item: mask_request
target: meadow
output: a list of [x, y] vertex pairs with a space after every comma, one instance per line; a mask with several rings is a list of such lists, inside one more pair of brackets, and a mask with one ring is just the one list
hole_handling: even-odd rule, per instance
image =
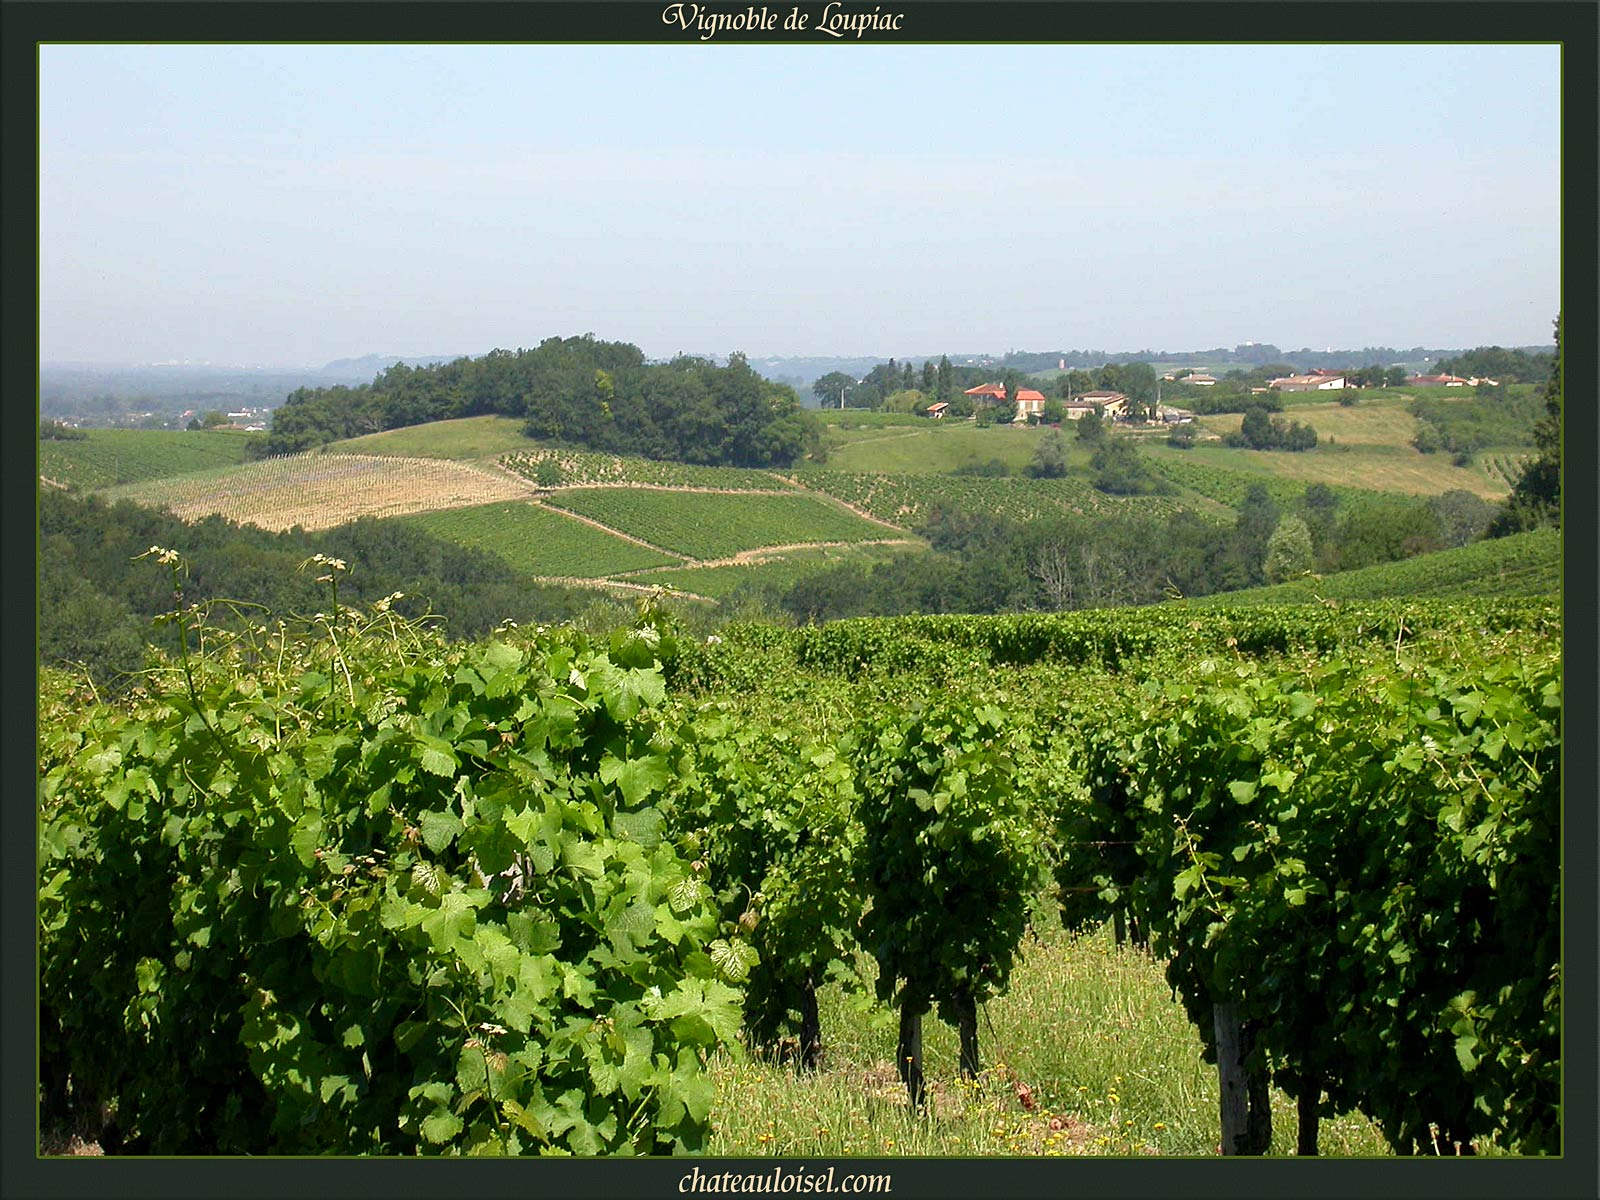
[[88, 490], [111, 487], [237, 465], [244, 461], [247, 447], [264, 435], [236, 430], [191, 431], [90, 429], [82, 440], [42, 440], [39, 444], [39, 475], [55, 485]]
[[[1449, 453], [1422, 454], [1411, 445], [1419, 424], [1410, 411], [1410, 393], [1382, 391], [1375, 396], [1364, 390], [1356, 403], [1348, 406], [1322, 399], [1291, 404], [1280, 418], [1312, 425], [1320, 441], [1315, 449], [1296, 453], [1227, 448], [1214, 441], [1202, 440], [1189, 452], [1152, 442], [1145, 445], [1163, 463], [1178, 454], [1190, 454], [1198, 461], [1231, 470], [1267, 474], [1306, 483], [1345, 484], [1357, 479], [1365, 489], [1420, 495], [1433, 495], [1459, 488], [1491, 500], [1502, 500], [1510, 489], [1501, 470], [1488, 466], [1481, 457], [1465, 466], [1455, 466]], [[1197, 419], [1199, 430], [1220, 437], [1241, 428], [1242, 414], [1217, 414]], [[1458, 397], [1440, 398], [1439, 403], [1465, 407], [1475, 402], [1471, 392]], [[1291, 394], [1286, 400], [1310, 394]]]
[[536, 444], [522, 433], [523, 422], [515, 418], [496, 415], [473, 416], [399, 428], [332, 443], [320, 449], [321, 453], [456, 459], [492, 459]]
[[[1016, 475], [1022, 475], [1049, 430], [1043, 427], [1011, 424], [982, 427], [968, 420], [938, 421], [910, 416], [913, 425], [858, 426], [847, 430], [835, 425], [827, 429], [827, 469], [844, 472], [877, 472], [920, 475], [943, 474], [1000, 460]], [[1091, 452], [1077, 444], [1071, 428], [1062, 429], [1068, 445], [1068, 470], [1086, 471]]]

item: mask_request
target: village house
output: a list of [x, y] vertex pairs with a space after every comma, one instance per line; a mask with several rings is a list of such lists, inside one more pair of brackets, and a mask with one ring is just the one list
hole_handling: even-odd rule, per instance
[[1004, 403], [1008, 397], [1004, 385], [996, 383], [986, 383], [977, 387], [966, 389], [964, 394], [972, 398], [975, 405]]
[[[1447, 374], [1439, 375], [1418, 375], [1409, 377], [1406, 382], [1409, 386], [1432, 387], [1461, 387], [1478, 384], [1479, 380], [1471, 380]], [[1480, 382], [1493, 382], [1485, 380]]]
[[1041, 419], [1046, 401], [1044, 394], [1036, 390], [1027, 388], [1019, 388], [1016, 395], [1016, 415], [1018, 420]]
[[1126, 415], [1130, 399], [1123, 393], [1106, 390], [1097, 390], [1079, 394], [1064, 406], [1068, 419], [1076, 420], [1098, 411], [1104, 418], [1119, 419]]
[[1214, 386], [1219, 382], [1216, 377], [1205, 374], [1192, 374], [1182, 378], [1179, 382], [1189, 385], [1209, 387]]

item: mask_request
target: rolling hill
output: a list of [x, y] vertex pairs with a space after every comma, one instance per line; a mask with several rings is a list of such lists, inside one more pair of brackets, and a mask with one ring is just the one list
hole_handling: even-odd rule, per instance
[[[778, 471], [690, 465], [559, 448], [526, 438], [520, 421], [500, 415], [460, 418], [349, 439], [302, 455], [245, 463], [249, 434], [95, 430], [83, 441], [41, 443], [43, 480], [169, 509], [189, 519], [214, 514], [272, 529], [323, 529], [363, 515], [405, 520], [452, 541], [490, 551], [530, 578], [630, 588], [666, 583], [693, 597], [725, 597], [749, 582], [786, 585], [821, 567], [924, 550], [914, 530], [938, 508], [954, 506], [1025, 521], [1069, 514], [1172, 513], [1184, 508], [1226, 523], [1250, 486], [1261, 482], [1285, 509], [1297, 503], [1309, 482], [1329, 481], [1344, 510], [1460, 488], [1492, 500], [1504, 495], [1522, 454], [1517, 448], [1483, 454], [1470, 468], [1453, 468], [1447, 455], [1421, 455], [1408, 444], [1416, 424], [1400, 396], [1347, 406], [1302, 404], [1294, 415], [1333, 432], [1334, 443], [1303, 454], [1226, 449], [1213, 436], [1239, 423], [1236, 414], [1201, 419], [1202, 441], [1192, 450], [1170, 448], [1158, 429], [1137, 435], [1148, 460], [1177, 488], [1172, 496], [1115, 498], [1092, 487], [1088, 449], [1066, 428], [1068, 476], [1035, 480], [1022, 473], [1047, 430], [850, 411], [823, 415], [828, 463]], [[1324, 597], [1431, 594], [1548, 594], [1559, 568], [1533, 550], [1491, 565], [1488, 550], [1468, 549], [1325, 579], [1311, 590]], [[956, 473], [998, 460], [1009, 475]]]

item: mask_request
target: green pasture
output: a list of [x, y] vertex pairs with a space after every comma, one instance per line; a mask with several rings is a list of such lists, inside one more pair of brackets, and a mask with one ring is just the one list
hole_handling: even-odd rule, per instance
[[[1200, 441], [1190, 450], [1180, 450], [1154, 438], [1142, 444], [1156, 465], [1173, 480], [1191, 486], [1175, 472], [1183, 472], [1185, 463], [1249, 477], [1302, 491], [1310, 484], [1321, 483], [1340, 489], [1427, 497], [1460, 488], [1494, 501], [1503, 499], [1510, 490], [1501, 477], [1473, 462], [1458, 468], [1447, 453], [1422, 454], [1409, 446], [1383, 443], [1351, 444], [1336, 436], [1330, 444], [1317, 418], [1310, 421], [1320, 438], [1317, 448], [1299, 452], [1238, 449], [1223, 446], [1219, 441]], [[1205, 418], [1207, 428], [1216, 430], [1237, 429], [1240, 418], [1235, 414], [1230, 422], [1224, 417]]]
[[[830, 430], [827, 468], [834, 471], [891, 473], [923, 475], [951, 473], [963, 467], [983, 465], [997, 459], [1006, 464], [1013, 475], [1022, 475], [1049, 428], [1016, 424], [981, 427], [972, 421], [954, 419], [943, 421], [915, 417], [916, 425], [857, 429], [845, 431]], [[1067, 443], [1069, 469], [1086, 470], [1091, 452], [1079, 444], [1071, 426], [1060, 430]]]
[[523, 421], [497, 414], [445, 420], [390, 430], [332, 443], [322, 449], [326, 452], [456, 459], [487, 459], [538, 445], [522, 433]]
[[237, 430], [181, 431], [155, 430], [90, 429], [83, 440], [42, 440], [39, 444], [39, 476], [54, 483], [86, 490], [100, 489], [238, 465], [245, 460], [246, 448], [264, 435]]

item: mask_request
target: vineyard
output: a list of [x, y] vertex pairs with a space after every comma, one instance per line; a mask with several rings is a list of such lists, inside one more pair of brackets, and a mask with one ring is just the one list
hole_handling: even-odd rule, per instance
[[877, 540], [890, 531], [813, 496], [666, 491], [625, 488], [579, 488], [559, 490], [545, 498], [550, 505], [584, 516], [672, 552], [701, 560], [725, 559], [748, 550], [805, 543]]
[[792, 485], [769, 472], [742, 468], [707, 466], [551, 448], [506, 454], [500, 461], [509, 470], [543, 487], [579, 487], [601, 485], [636, 485], [669, 488], [778, 492], [792, 490]]
[[[1238, 508], [1251, 486], [1262, 485], [1280, 508], [1289, 509], [1301, 499], [1310, 480], [1236, 469], [1197, 459], [1195, 451], [1178, 451], [1152, 445], [1148, 450], [1153, 466], [1175, 485], [1232, 508]], [[1378, 504], [1395, 503], [1394, 494], [1332, 482], [1329, 487], [1339, 499], [1341, 510], [1350, 511]], [[1278, 454], [1270, 457], [1280, 460], [1301, 456]], [[1342, 477], [1348, 478], [1352, 472], [1345, 470]]]
[[310, 453], [263, 460], [225, 469], [110, 489], [108, 497], [165, 508], [188, 520], [214, 515], [272, 530], [293, 528], [324, 529], [363, 517], [388, 517], [527, 497], [529, 489], [500, 472], [440, 459]]
[[514, 568], [533, 577], [596, 578], [678, 563], [677, 559], [615, 535], [538, 504], [523, 500], [440, 510], [403, 518], [409, 523], [447, 540], [493, 552]]
[[909, 528], [927, 519], [937, 507], [954, 505], [968, 511], [988, 513], [1021, 521], [1071, 514], [1106, 514], [1133, 511], [1149, 514], [1171, 514], [1183, 506], [1168, 497], [1141, 497], [1134, 501], [1106, 495], [1081, 478], [1045, 479], [928, 475], [858, 474], [810, 468], [793, 472], [791, 477], [801, 486], [831, 496], [882, 521]]
[[820, 568], [845, 562], [877, 562], [905, 552], [917, 552], [922, 544], [902, 539], [890, 539], [881, 543], [867, 542], [838, 545], [819, 545], [752, 551], [744, 561], [735, 565], [670, 567], [641, 572], [630, 576], [632, 582], [667, 586], [718, 599], [729, 596], [745, 585], [784, 589]]
[[1525, 452], [1491, 452], [1478, 455], [1478, 462], [1486, 474], [1509, 489], [1515, 487], [1532, 456]]
[[1220, 594], [1191, 601], [1197, 605], [1230, 605], [1268, 603], [1302, 603], [1316, 600], [1371, 601], [1400, 596], [1423, 598], [1559, 596], [1562, 585], [1560, 532], [1552, 529], [1522, 533], [1395, 562], [1272, 586]]
[[247, 445], [261, 435], [235, 431], [170, 431], [91, 429], [82, 440], [46, 440], [39, 443], [39, 475], [57, 484], [87, 490], [106, 488], [234, 466], [243, 462]]
[[[50, 675], [41, 691], [40, 946], [45, 1116], [113, 1102], [112, 1147], [154, 1153], [781, 1153], [794, 1148], [742, 1114], [744, 1078], [822, 1080], [870, 1027], [894, 1047], [854, 1085], [830, 1081], [829, 1120], [855, 1122], [896, 1093], [911, 1152], [951, 1153], [947, 1136], [980, 1114], [1000, 1152], [1133, 1152], [1316, 1153], [1364, 1146], [1362, 1128], [1398, 1153], [1560, 1153], [1560, 609], [1545, 601], [1493, 600], [857, 620], [797, 629], [738, 624], [702, 641], [647, 602], [635, 627], [596, 641], [568, 628], [509, 630], [480, 645], [450, 644], [422, 623], [338, 604], [341, 562], [324, 560], [328, 613], [223, 630], [198, 609], [173, 614], [165, 660], [126, 701], [99, 705]], [[1023, 990], [1032, 970], [1098, 945], [1119, 972], [1163, 975], [1181, 1027], [1166, 1051], [1210, 1072], [1219, 1107], [1115, 1123], [1141, 1081], [1100, 1075], [1119, 1026], [1058, 990]], [[1106, 1049], [1047, 1057], [1013, 1053], [1018, 993], [1028, 998], [1021, 1025], [1062, 1046], [1095, 1030]], [[817, 1119], [815, 1144], [845, 1153], [901, 1153], [878, 1138], [834, 1139]], [[142, 565], [183, 586], [182, 558], [153, 548]]]

